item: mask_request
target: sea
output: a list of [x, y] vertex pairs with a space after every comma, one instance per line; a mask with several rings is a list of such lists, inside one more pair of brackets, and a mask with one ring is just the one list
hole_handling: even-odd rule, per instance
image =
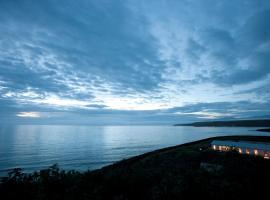
[[258, 132], [254, 130], [258, 128], [222, 127], [200, 127], [178, 126], [93, 126], [49, 125], [0, 125], [0, 177], [6, 176], [9, 171], [15, 168], [20, 168], [27, 173], [46, 168], [54, 164], [58, 164], [60, 168], [67, 170], [73, 170], [84, 171], [97, 169], [115, 162], [148, 152], [167, 147], [186, 143], [215, 136], [242, 135], [270, 135], [270, 133]]

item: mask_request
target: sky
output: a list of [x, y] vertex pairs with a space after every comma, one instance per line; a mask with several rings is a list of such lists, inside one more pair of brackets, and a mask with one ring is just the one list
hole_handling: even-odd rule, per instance
[[270, 118], [270, 0], [264, 0], [166, 0], [45, 0], [41, 1], [31, 0], [0, 0], [0, 123], [65, 124], [123, 125], [128, 124], [164, 124], [183, 123], [196, 121], [261, 118]]

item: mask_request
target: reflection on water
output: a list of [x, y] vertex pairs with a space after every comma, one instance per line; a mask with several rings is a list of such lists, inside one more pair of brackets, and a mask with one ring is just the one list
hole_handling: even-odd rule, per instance
[[51, 165], [57, 163], [62, 167], [66, 169], [74, 169], [78, 170], [95, 169], [122, 159], [150, 151], [156, 149], [184, 143], [214, 136], [227, 135], [270, 135], [270, 134], [250, 130], [254, 128], [239, 128], [191, 127], [155, 126], [75, 126], [22, 125], [18, 126], [4, 126], [0, 127], [0, 175], [5, 174], [7, 170], [16, 167], [20, 167], [27, 171], [31, 171], [41, 169]]

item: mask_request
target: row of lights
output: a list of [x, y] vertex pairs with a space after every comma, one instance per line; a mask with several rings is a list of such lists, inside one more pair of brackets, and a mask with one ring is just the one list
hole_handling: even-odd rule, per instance
[[[218, 149], [216, 145], [213, 145], [213, 149], [216, 150], [217, 150], [217, 149], [221, 151], [221, 150], [225, 148], [225, 150], [227, 150], [231, 147], [223, 146], [218, 146]], [[266, 153], [265, 152], [264, 157], [265, 159], [269, 159], [269, 155]], [[259, 153], [257, 149], [254, 150], [254, 155], [258, 155]], [[238, 151], [241, 155], [243, 152], [241, 148], [238, 148]], [[246, 154], [250, 154], [250, 150], [248, 149], [246, 149]]]

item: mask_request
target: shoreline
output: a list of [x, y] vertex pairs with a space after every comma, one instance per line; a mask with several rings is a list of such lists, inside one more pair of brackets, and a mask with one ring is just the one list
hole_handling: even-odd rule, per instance
[[[267, 184], [262, 184], [268, 182], [270, 161], [259, 157], [240, 154], [235, 152], [219, 152], [209, 149], [212, 140], [240, 140], [264, 142], [270, 142], [270, 136], [263, 136], [235, 135], [233, 136], [218, 136], [156, 150], [116, 162], [110, 165], [92, 171], [78, 172], [73, 170], [67, 171], [61, 170], [56, 164], [45, 170], [29, 174], [24, 174], [19, 170], [15, 171], [7, 178], [0, 183], [0, 196], [8, 197], [8, 199], [41, 199], [38, 197], [44, 197], [43, 199], [82, 199], [106, 200], [109, 199], [140, 199], [144, 200], [155, 199], [186, 199], [194, 198], [198, 196], [203, 197], [216, 197], [211, 199], [236, 199], [263, 191], [267, 192]], [[248, 190], [252, 194], [248, 194], [246, 188], [252, 185], [252, 190]], [[253, 185], [254, 181], [258, 184]]]
[[256, 131], [263, 132], [270, 132], [270, 128], [265, 128], [261, 129], [257, 129]]
[[206, 121], [196, 122], [185, 124], [174, 124], [174, 126], [184, 126], [203, 127], [256, 127], [261, 128], [265, 127], [270, 127], [270, 119], [255, 119], [253, 120], [237, 120], [219, 121]]
[[[209, 143], [214, 140], [243, 140], [252, 141], [256, 140], [257, 141], [262, 142], [266, 141], [270, 143], [270, 136], [247, 135], [246, 135], [232, 135], [228, 136], [220, 136], [210, 137], [203, 139], [198, 140], [196, 141], [188, 142], [183, 144], [175, 145], [163, 148], [158, 149], [138, 155], [134, 156], [114, 162], [114, 163], [107, 165], [97, 169], [89, 170], [63, 170], [66, 171], [75, 171], [79, 173], [94, 172], [105, 169], [113, 167], [117, 167], [117, 165], [125, 163], [129, 163], [130, 164], [140, 160], [143, 159], [147, 158], [149, 156], [154, 156], [157, 154], [164, 153], [168, 151], [176, 151], [180, 148], [182, 148], [196, 145], [204, 143]], [[39, 171], [45, 170], [50, 167], [46, 167], [48, 168], [32, 171], [34, 172], [24, 172], [22, 173], [28, 174], [32, 174], [36, 172], [41, 172]], [[255, 131], [268, 132], [263, 129], [259, 129]], [[20, 168], [20, 167], [16, 168], [14, 168], [7, 171], [10, 171]], [[52, 165], [57, 165], [57, 163], [56, 163]], [[0, 177], [0, 179], [2, 178], [4, 177]]]

